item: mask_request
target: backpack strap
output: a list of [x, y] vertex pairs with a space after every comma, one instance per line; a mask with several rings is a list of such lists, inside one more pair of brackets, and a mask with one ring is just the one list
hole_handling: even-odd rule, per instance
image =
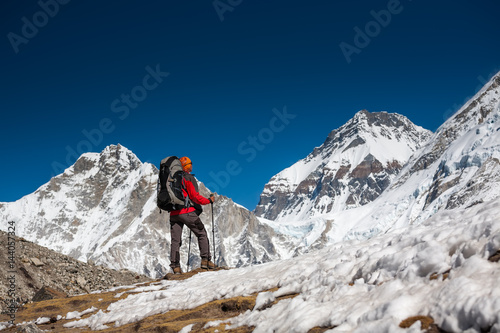
[[170, 156], [172, 157], [169, 157], [165, 163], [169, 168], [171, 164], [175, 159], [179, 159], [175, 156]]
[[187, 190], [186, 184], [186, 180], [184, 176], [185, 174], [184, 170], [182, 173], [182, 187], [185, 191], [186, 192], [186, 196], [184, 204], [185, 208], [187, 208], [191, 206], [191, 204], [190, 206], [191, 201], [189, 197], [189, 194]]

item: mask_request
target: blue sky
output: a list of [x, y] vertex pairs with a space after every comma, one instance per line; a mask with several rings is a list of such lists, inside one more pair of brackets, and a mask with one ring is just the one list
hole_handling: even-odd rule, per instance
[[330, 131], [339, 127], [360, 110], [397, 112], [404, 115], [418, 125], [434, 131], [493, 75], [500, 70], [499, 20], [500, 4], [495, 0], [465, 1], [326, 1], [272, 1], [224, 0], [192, 2], [174, 1], [129, 1], [23, 0], [1, 2], [1, 18], [1, 111], [0, 140], [2, 147], [0, 201], [14, 201], [32, 192], [73, 163], [80, 152], [101, 152], [107, 145], [120, 143], [131, 150], [143, 161], [158, 165], [162, 158], [169, 155], [188, 156], [192, 159], [196, 176], [214, 190], [251, 209], [257, 204], [264, 185], [272, 176], [305, 156], [322, 143]]

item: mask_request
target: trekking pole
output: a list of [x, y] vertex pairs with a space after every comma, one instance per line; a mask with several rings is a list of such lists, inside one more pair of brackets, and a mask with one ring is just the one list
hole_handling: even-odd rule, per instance
[[213, 202], [211, 202], [211, 206], [212, 220], [212, 224], [213, 242], [213, 247], [214, 263], [216, 263], [215, 245], [215, 232], [214, 221], [214, 217]]
[[187, 266], [187, 270], [189, 270], [190, 256], [191, 240], [192, 232], [190, 229], [189, 239], [188, 254]]

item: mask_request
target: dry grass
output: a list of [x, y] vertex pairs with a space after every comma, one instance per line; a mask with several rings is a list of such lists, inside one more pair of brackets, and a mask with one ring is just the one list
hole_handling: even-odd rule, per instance
[[424, 329], [428, 329], [434, 322], [433, 318], [426, 316], [415, 316], [406, 319], [401, 322], [399, 326], [402, 328], [408, 328], [412, 326], [416, 321], [420, 321], [421, 323], [421, 328]]
[[[91, 294], [82, 295], [71, 297], [54, 299], [29, 303], [20, 308], [16, 314], [16, 323], [33, 321], [41, 317], [46, 317], [55, 319], [58, 315], [65, 316], [69, 312], [77, 311], [81, 312], [93, 306], [104, 311], [112, 303], [127, 297], [126, 293], [119, 297], [114, 297], [127, 289], [122, 289], [115, 292], [111, 292]], [[40, 328], [45, 330], [49, 329], [55, 332], [65, 332], [69, 330], [61, 325], [74, 320], [61, 320], [48, 324], [40, 325]], [[2, 314], [0, 321], [8, 321]], [[15, 328], [10, 330], [5, 330], [5, 332], [14, 332]], [[85, 333], [85, 330], [80, 331]], [[91, 314], [86, 315], [90, 316]]]
[[[193, 325], [192, 332], [207, 332], [224, 331], [229, 319], [254, 308], [257, 294], [245, 297], [237, 297], [209, 302], [193, 309], [187, 310], [175, 310], [151, 316], [134, 323], [118, 327], [113, 327], [113, 323], [109, 324], [109, 328], [98, 332], [177, 332], [187, 325]], [[55, 299], [25, 304], [16, 314], [16, 323], [33, 321], [41, 317], [53, 318], [51, 323], [39, 325], [42, 330], [50, 330], [50, 332], [94, 332], [89, 329], [70, 329], [62, 326], [67, 323], [74, 320], [55, 320], [58, 315], [65, 316], [69, 312], [77, 311], [81, 312], [94, 306], [99, 310], [81, 317], [84, 319], [102, 309], [105, 313], [110, 304], [127, 297], [134, 288], [122, 289], [111, 292], [83, 295], [66, 298]], [[180, 275], [167, 275], [166, 279], [186, 279], [200, 272], [199, 270]], [[254, 327], [240, 327], [229, 331], [239, 333], [252, 332]], [[223, 323], [216, 327], [202, 328], [210, 321], [220, 321]], [[284, 299], [295, 297], [298, 294], [279, 296], [271, 306]], [[7, 316], [0, 316], [0, 321], [8, 321]], [[3, 332], [15, 332], [15, 328], [9, 328]], [[155, 281], [140, 285], [149, 285]], [[274, 288], [266, 291], [273, 291], [278, 289]]]
[[399, 326], [402, 328], [408, 328], [412, 326], [416, 321], [420, 321], [422, 330], [427, 333], [446, 333], [446, 332], [436, 325], [433, 318], [428, 316], [415, 316], [406, 319], [401, 322]]

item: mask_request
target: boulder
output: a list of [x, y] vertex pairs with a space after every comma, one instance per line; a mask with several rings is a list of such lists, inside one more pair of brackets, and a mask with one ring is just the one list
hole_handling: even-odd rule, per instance
[[32, 300], [33, 302], [37, 302], [47, 300], [61, 298], [66, 298], [67, 296], [66, 294], [53, 288], [47, 287], [48, 286], [44, 286], [38, 291], [37, 291]]

